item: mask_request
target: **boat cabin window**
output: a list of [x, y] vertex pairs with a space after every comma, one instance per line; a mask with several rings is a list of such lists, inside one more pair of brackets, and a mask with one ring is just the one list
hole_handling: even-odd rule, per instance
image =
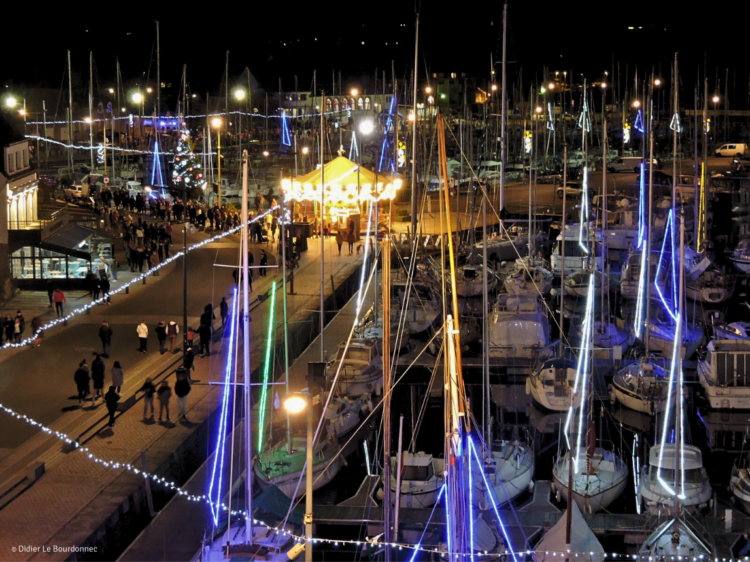
[[433, 475], [432, 463], [425, 466], [404, 466], [404, 470], [403, 479], [413, 481], [428, 481]]
[[477, 275], [477, 270], [467, 268], [463, 270], [464, 276], [467, 279], [473, 279], [477, 278], [478, 274]]
[[[704, 481], [703, 468], [696, 468], [685, 470], [685, 484], [699, 484]], [[675, 471], [672, 469], [661, 469], [661, 476], [664, 481], [668, 483], [674, 482], [675, 478]], [[653, 481], [657, 481], [657, 477], [658, 467], [652, 465], [649, 469], [649, 479]]]

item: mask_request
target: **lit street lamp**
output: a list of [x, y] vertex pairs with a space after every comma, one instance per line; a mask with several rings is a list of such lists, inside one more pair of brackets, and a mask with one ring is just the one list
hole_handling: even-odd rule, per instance
[[234, 91], [234, 97], [239, 101], [241, 101], [245, 99], [246, 95], [245, 89], [239, 88]]
[[312, 396], [307, 392], [300, 392], [287, 395], [284, 401], [284, 406], [288, 414], [293, 415], [298, 414], [307, 409], [307, 431], [306, 454], [306, 485], [305, 489], [306, 503], [305, 515], [304, 519], [305, 525], [305, 562], [312, 562], [312, 532], [313, 510], [312, 494], [313, 492], [313, 417]]

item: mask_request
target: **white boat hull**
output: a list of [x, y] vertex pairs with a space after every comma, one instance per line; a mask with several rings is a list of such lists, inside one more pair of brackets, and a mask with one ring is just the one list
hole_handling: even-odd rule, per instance
[[[280, 489], [286, 496], [293, 499], [304, 495], [305, 491], [304, 481], [300, 486], [297, 486], [303, 471], [297, 471], [291, 472], [272, 478], [270, 478], [259, 470], [259, 466], [256, 462], [254, 472], [259, 486], [264, 490], [273, 484]], [[339, 455], [332, 461], [315, 465], [313, 469], [313, 490], [316, 490], [331, 482], [343, 465], [343, 458]]]
[[[586, 461], [584, 448], [579, 449], [579, 466], [580, 472], [574, 476], [573, 492], [572, 497], [582, 512], [593, 513], [605, 508], [621, 495], [627, 483], [628, 471], [626, 466], [613, 452], [597, 447], [591, 463], [597, 470], [588, 476], [584, 474]], [[557, 461], [553, 467], [553, 479], [560, 498], [567, 501], [569, 479], [568, 454]]]

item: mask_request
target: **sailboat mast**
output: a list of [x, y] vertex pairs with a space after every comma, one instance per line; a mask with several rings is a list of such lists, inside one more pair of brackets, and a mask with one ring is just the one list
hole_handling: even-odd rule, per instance
[[[325, 322], [324, 316], [325, 306], [325, 269], [324, 265], [325, 249], [325, 236], [323, 236], [321, 231], [321, 250], [320, 263], [321, 267], [320, 280], [320, 361], [324, 363], [325, 359], [324, 330]], [[321, 228], [324, 222], [324, 203], [325, 185], [324, 142], [326, 134], [325, 127], [325, 116], [324, 105], [325, 95], [323, 90], [321, 96], [320, 129], [320, 161], [321, 179], [320, 202]]]
[[646, 254], [645, 260], [641, 260], [645, 265], [645, 272], [641, 272], [641, 275], [645, 275], [645, 287], [646, 327], [644, 337], [644, 344], [646, 356], [648, 358], [650, 343], [650, 319], [651, 315], [650, 300], [651, 287], [650, 278], [650, 261], [652, 242], [652, 232], [653, 182], [653, 167], [651, 164], [653, 161], [654, 137], [653, 132], [653, 90], [654, 80], [652, 75], [649, 100], [649, 113], [647, 129], [649, 140], [649, 162], [648, 205], [646, 241], [646, 246], [644, 250]]
[[68, 49], [67, 54], [68, 69], [69, 91], [68, 125], [68, 142], [71, 146], [68, 150], [68, 160], [71, 177], [73, 173], [74, 161], [72, 152], [73, 136], [72, 131], [73, 109], [72, 82], [71, 55]]
[[[677, 324], [675, 342], [676, 356], [677, 392], [675, 393], [676, 407], [675, 442], [678, 452], [675, 458], [675, 510], [677, 515], [679, 507], [679, 499], [684, 496], [684, 492], [681, 488], [683, 466], [684, 436], [682, 430], [683, 408], [682, 399], [683, 391], [682, 354], [683, 299], [684, 295], [684, 208], [680, 214], [680, 243], [679, 276], [678, 305]], [[675, 52], [674, 65], [674, 115], [678, 115], [679, 110], [678, 101], [678, 56]], [[677, 178], [676, 172], [677, 166], [676, 160], [677, 140], [679, 132], [678, 122], [675, 118], [674, 125], [673, 154], [674, 158], [673, 169], [673, 179]], [[675, 188], [677, 183], [673, 180], [673, 202], [676, 202]], [[677, 217], [673, 212], [673, 227]]]
[[[160, 30], [159, 21], [156, 21], [156, 48], [157, 70], [157, 82], [156, 86], [157, 96], [156, 118], [157, 128], [158, 132], [158, 123], [160, 115], [161, 105], [161, 91], [160, 68]], [[157, 140], [159, 139], [158, 133], [156, 136]]]
[[673, 116], [672, 120], [673, 138], [673, 176], [672, 203], [673, 217], [676, 217], [677, 193], [676, 187], [678, 177], [677, 172], [678, 168], [677, 157], [679, 127], [679, 101], [678, 97], [679, 89], [678, 60], [678, 53], [675, 53], [674, 59], [673, 102]]
[[243, 309], [242, 320], [243, 342], [243, 391], [245, 418], [244, 429], [245, 436], [246, 470], [245, 486], [246, 500], [246, 511], [248, 515], [245, 519], [247, 545], [251, 544], [253, 535], [252, 520], [252, 497], [253, 491], [252, 464], [253, 458], [251, 413], [252, 413], [250, 377], [250, 349], [249, 282], [248, 203], [248, 151], [243, 151], [243, 160], [242, 199], [241, 207], [242, 233], [242, 297]]
[[563, 194], [562, 213], [560, 233], [561, 239], [559, 248], [561, 257], [560, 266], [560, 312], [559, 321], [560, 337], [559, 354], [562, 358], [564, 349], [564, 302], [565, 288], [564, 284], [565, 278], [565, 248], [566, 244], [565, 237], [566, 206], [567, 200], [568, 149], [566, 138], [564, 143], [563, 156], [564, 154], [563, 167]]
[[[392, 542], [391, 523], [391, 468], [390, 464], [391, 456], [391, 383], [390, 360], [390, 276], [391, 272], [390, 253], [390, 245], [388, 233], [384, 235], [382, 252], [383, 310], [383, 340], [382, 344], [383, 350], [382, 356], [383, 368], [383, 427], [384, 445], [383, 486], [384, 492], [383, 505], [384, 541], [388, 544]], [[385, 562], [390, 562], [390, 547], [384, 548]]]
[[90, 151], [91, 173], [95, 171], [94, 164], [94, 150], [93, 143], [94, 145], [93, 130], [93, 52], [90, 51], [89, 96], [89, 122], [90, 144]]
[[507, 27], [507, 0], [503, 9], [503, 28], [502, 51], [502, 64], [501, 93], [502, 97], [501, 108], [501, 129], [500, 133], [501, 143], [501, 169], [499, 198], [498, 213], [504, 209], [505, 181], [505, 169], [507, 149], [506, 134], [506, 109], [507, 103], [506, 80], [506, 49]]
[[489, 289], [488, 285], [490, 273], [488, 267], [487, 244], [487, 216], [488, 194], [485, 186], [483, 189], [482, 212], [482, 253], [483, 275], [482, 283], [483, 297], [482, 301], [483, 307], [482, 343], [483, 347], [483, 415], [485, 428], [484, 437], [486, 443], [491, 447], [491, 421], [490, 386], [489, 355], [489, 308], [488, 304], [489, 296], [488, 297]]
[[413, 113], [412, 130], [412, 175], [411, 182], [412, 186], [411, 201], [411, 232], [412, 240], [416, 240], [417, 232], [417, 197], [418, 193], [417, 180], [417, 125], [418, 117], [417, 113], [418, 67], [418, 49], [419, 27], [419, 12], [416, 16], [415, 31], [414, 72], [413, 81], [413, 105], [412, 109]]

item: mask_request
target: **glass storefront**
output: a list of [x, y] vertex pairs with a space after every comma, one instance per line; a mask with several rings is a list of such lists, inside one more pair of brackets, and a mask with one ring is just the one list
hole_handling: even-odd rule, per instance
[[75, 252], [80, 255], [72, 255], [44, 248], [38, 248], [25, 246], [11, 253], [11, 270], [13, 278], [18, 280], [67, 279], [84, 279], [91, 266], [90, 259], [83, 257], [83, 252]]

